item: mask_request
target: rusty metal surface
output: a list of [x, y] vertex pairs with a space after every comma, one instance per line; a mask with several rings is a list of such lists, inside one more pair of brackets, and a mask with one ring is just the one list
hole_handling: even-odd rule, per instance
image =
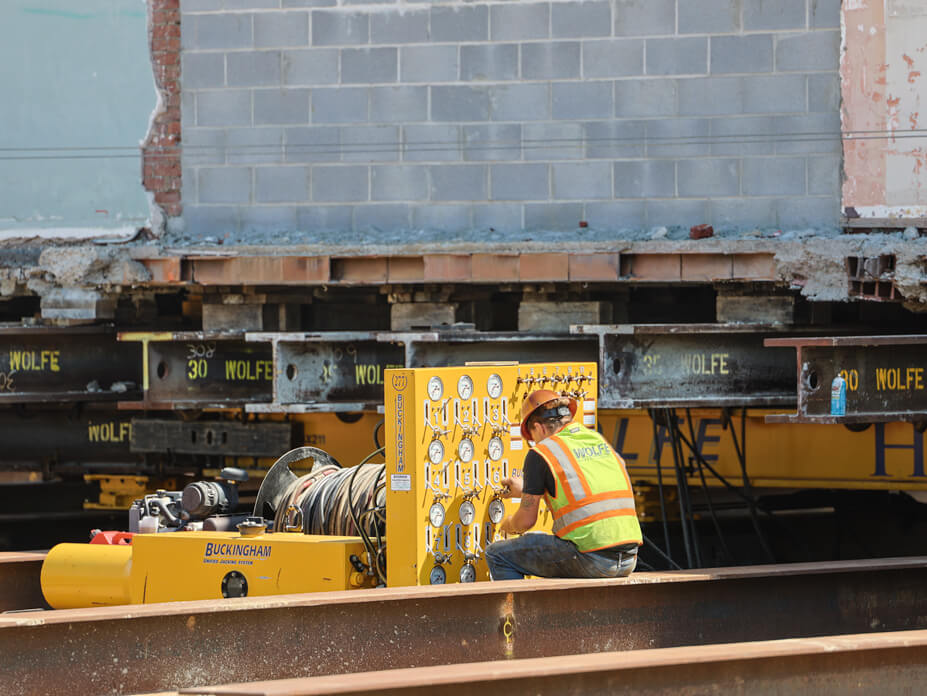
[[180, 690], [182, 694], [217, 696], [318, 696], [324, 694], [448, 694], [496, 693], [509, 695], [637, 693], [641, 694], [724, 693], [839, 694], [864, 691], [883, 694], [919, 692], [927, 675], [927, 631], [919, 630], [868, 635], [864, 634], [644, 650], [460, 664], [262, 682]]
[[[626, 580], [546, 580], [377, 590], [50, 612], [0, 617], [0, 653], [5, 657], [0, 689], [4, 694], [58, 692], [64, 689], [88, 693], [157, 691], [211, 684], [299, 677], [514, 658], [525, 658], [847, 633], [927, 628], [927, 559], [886, 559], [865, 563], [807, 564], [774, 568], [755, 567], [679, 573], [637, 574]], [[502, 632], [507, 619], [512, 627], [510, 642]], [[62, 669], [62, 665], [81, 665], [79, 670]]]
[[788, 351], [764, 348], [763, 337], [782, 333], [787, 327], [766, 325], [724, 324], [693, 324], [689, 325], [577, 325], [571, 328], [576, 334], [595, 335], [599, 339], [600, 408], [702, 407], [713, 406], [789, 406], [795, 402], [792, 355]]
[[133, 452], [170, 452], [178, 454], [198, 454], [236, 456], [273, 457], [290, 448], [292, 436], [292, 423], [241, 423], [229, 420], [181, 421], [134, 418], [132, 422], [132, 435], [131, 448]]
[[0, 612], [19, 611], [34, 609], [49, 609], [42, 595], [39, 581], [42, 563], [46, 555], [43, 550], [33, 552], [0, 552]]
[[[896, 421], [927, 422], [927, 362], [924, 357], [927, 335], [899, 335], [895, 336], [857, 336], [767, 339], [764, 345], [772, 347], [793, 347], [796, 351], [797, 377], [797, 413], [767, 416], [767, 422], [812, 423], [863, 423]], [[846, 411], [844, 415], [831, 415], [831, 383], [839, 375], [846, 379]]]

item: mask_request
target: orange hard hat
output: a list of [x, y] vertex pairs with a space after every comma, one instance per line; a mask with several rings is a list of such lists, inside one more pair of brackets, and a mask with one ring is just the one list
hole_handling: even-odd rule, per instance
[[[565, 396], [550, 389], [542, 389], [533, 392], [527, 396], [522, 405], [520, 431], [522, 436], [526, 441], [531, 439], [526, 427], [527, 422], [530, 417], [538, 408], [551, 401], [558, 400]], [[565, 397], [570, 399], [568, 406], [570, 411], [571, 417], [575, 417], [578, 406], [576, 401], [573, 398]]]

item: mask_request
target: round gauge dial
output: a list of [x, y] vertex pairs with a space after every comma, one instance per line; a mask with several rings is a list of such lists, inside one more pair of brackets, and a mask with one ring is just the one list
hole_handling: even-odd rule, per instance
[[457, 388], [458, 394], [461, 399], [469, 399], [472, 397], [474, 388], [473, 380], [467, 375], [463, 375], [458, 379]]
[[442, 526], [445, 519], [445, 510], [442, 504], [438, 502], [434, 502], [429, 509], [429, 520], [432, 526], [438, 527]]
[[505, 514], [505, 509], [504, 504], [501, 499], [496, 498], [491, 501], [488, 506], [488, 514], [490, 521], [494, 524], [499, 524], [502, 520]]
[[491, 374], [487, 380], [487, 391], [490, 397], [494, 399], [498, 398], [502, 395], [503, 385], [502, 378], [496, 374]]
[[504, 444], [501, 438], [497, 436], [493, 436], [490, 440], [487, 446], [489, 458], [493, 461], [498, 461], [502, 456], [504, 452]]
[[430, 572], [429, 579], [430, 584], [434, 585], [441, 584], [445, 584], [446, 580], [446, 573], [443, 567], [439, 565], [435, 565]]
[[438, 440], [433, 440], [429, 443], [428, 450], [428, 456], [430, 463], [437, 464], [443, 460], [445, 452], [444, 445]]
[[428, 396], [435, 401], [441, 398], [444, 392], [444, 386], [440, 377], [435, 376], [430, 378], [427, 385]]
[[459, 510], [459, 515], [461, 523], [465, 525], [469, 525], [473, 523], [476, 513], [474, 505], [468, 500], [461, 503]]
[[474, 455], [475, 449], [473, 442], [470, 438], [463, 438], [458, 445], [458, 457], [462, 462], [467, 463], [471, 461]]
[[459, 581], [462, 583], [470, 583], [476, 581], [476, 569], [472, 564], [469, 563], [462, 565], [459, 576]]

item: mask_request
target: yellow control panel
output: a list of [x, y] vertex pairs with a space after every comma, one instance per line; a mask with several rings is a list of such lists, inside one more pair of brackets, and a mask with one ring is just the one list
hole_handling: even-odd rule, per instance
[[[385, 417], [387, 485], [386, 528], [391, 541], [388, 545], [387, 582], [390, 587], [488, 580], [488, 570], [483, 556], [487, 545], [499, 538], [498, 525], [506, 515], [513, 513], [519, 501], [501, 498], [504, 478], [519, 474], [530, 444], [523, 441], [519, 429], [521, 406], [528, 393], [546, 388], [578, 400], [577, 418], [588, 427], [596, 428], [597, 370], [596, 363], [546, 363], [542, 364], [476, 364], [460, 367], [399, 369], [385, 371]], [[552, 522], [543, 501], [536, 530], [549, 531]]]

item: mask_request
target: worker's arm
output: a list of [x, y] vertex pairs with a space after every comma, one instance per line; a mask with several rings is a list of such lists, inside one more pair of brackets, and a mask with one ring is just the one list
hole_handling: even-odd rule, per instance
[[503, 484], [509, 489], [502, 496], [506, 498], [521, 497], [521, 502], [519, 507], [514, 514], [506, 517], [500, 524], [500, 532], [507, 534], [516, 534], [524, 532], [532, 528], [536, 523], [539, 511], [540, 495], [525, 494], [522, 490], [522, 479], [513, 477], [504, 480]]

